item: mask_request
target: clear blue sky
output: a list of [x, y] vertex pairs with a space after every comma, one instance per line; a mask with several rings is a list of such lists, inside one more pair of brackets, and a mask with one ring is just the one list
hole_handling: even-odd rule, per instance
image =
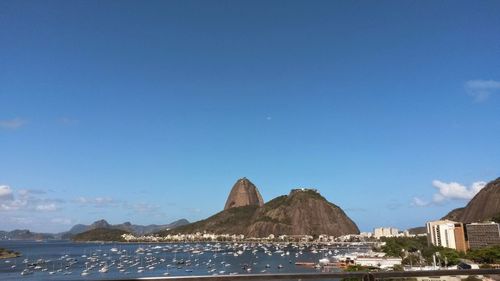
[[500, 177], [500, 1], [83, 1], [0, 1], [0, 229], [29, 228], [36, 231], [61, 231], [76, 223], [89, 223], [102, 217], [113, 223], [166, 223], [184, 217], [194, 222], [221, 210], [233, 183], [245, 175], [258, 186], [266, 201], [299, 186], [316, 187], [327, 199], [341, 207], [366, 232], [377, 226], [409, 227], [422, 225], [427, 220], [439, 218], [453, 208], [467, 204], [474, 183]]

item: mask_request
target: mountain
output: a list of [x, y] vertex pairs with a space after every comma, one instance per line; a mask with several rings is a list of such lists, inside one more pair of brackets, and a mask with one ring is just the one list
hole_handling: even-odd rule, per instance
[[423, 227], [415, 227], [407, 229], [410, 235], [413, 235], [426, 234], [427, 229], [424, 225]]
[[336, 236], [341, 236], [347, 234], [359, 234], [359, 230], [355, 223], [349, 218], [341, 208], [329, 202], [315, 190], [299, 190], [294, 190], [287, 196], [281, 196], [270, 201], [257, 211], [256, 215], [248, 228], [247, 235], [253, 237], [263, 237], [272, 234], [303, 235], [313, 235], [326, 234]]
[[124, 234], [129, 234], [129, 232], [122, 230], [118, 229], [106, 228], [95, 228], [75, 235], [71, 240], [78, 241], [109, 241], [122, 242], [125, 240], [121, 236]]
[[112, 228], [112, 227], [106, 220], [102, 219], [97, 221], [96, 221], [90, 225], [90, 229], [107, 228]]
[[498, 178], [490, 182], [478, 193], [471, 200], [466, 207], [456, 209], [447, 214], [443, 219], [448, 219], [467, 223], [472, 222], [478, 222], [492, 219], [500, 214], [500, 178]]
[[260, 193], [255, 185], [246, 178], [242, 178], [237, 181], [232, 188], [228, 197], [225, 205], [224, 210], [231, 208], [253, 205], [261, 207], [265, 204]]
[[355, 223], [348, 217], [341, 208], [329, 202], [315, 190], [305, 189], [294, 190], [288, 195], [280, 196], [268, 202], [261, 207], [254, 204], [226, 209], [206, 219], [168, 231], [160, 231], [160, 235], [180, 233], [192, 233], [205, 231], [220, 234], [243, 234], [250, 237], [265, 237], [271, 234], [278, 235], [311, 235], [326, 234], [336, 236], [348, 234], [358, 234], [359, 230]]
[[68, 231], [61, 234], [63, 239], [70, 239], [76, 235], [90, 230], [97, 229], [116, 229], [124, 231], [138, 235], [142, 235], [151, 233], [166, 229], [170, 229], [184, 225], [189, 224], [189, 222], [185, 219], [181, 219], [168, 224], [162, 225], [150, 224], [152, 225], [135, 225], [127, 222], [120, 224], [113, 225], [109, 224], [106, 220], [102, 219], [88, 225], [78, 224], [74, 226]]
[[37, 233], [24, 229], [24, 230], [2, 231], [0, 231], [0, 240], [49, 240], [58, 238], [53, 234], [43, 233]]
[[444, 220], [459, 221], [461, 221], [461, 217], [462, 217], [465, 210], [465, 207], [459, 207], [461, 208], [457, 208], [451, 211], [445, 216], [441, 219]]
[[128, 222], [121, 224], [111, 226], [111, 228], [119, 229], [124, 230], [128, 232], [136, 234], [141, 235], [147, 234], [159, 231], [165, 229], [172, 229], [183, 225], [190, 224], [188, 223], [190, 222], [185, 219], [181, 219], [165, 225], [158, 225], [154, 224], [148, 225], [135, 225]]

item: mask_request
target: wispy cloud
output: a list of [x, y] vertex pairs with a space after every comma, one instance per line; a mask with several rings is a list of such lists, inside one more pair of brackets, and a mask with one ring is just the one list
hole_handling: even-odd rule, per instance
[[56, 211], [58, 208], [55, 203], [51, 202], [53, 203], [41, 203], [35, 206], [35, 210], [40, 211]]
[[424, 200], [418, 197], [414, 197], [412, 200], [412, 201], [411, 205], [417, 207], [424, 207], [430, 205], [431, 202], [427, 201]]
[[60, 124], [69, 126], [72, 125], [76, 125], [79, 121], [79, 120], [67, 117], [62, 117], [58, 119], [58, 121]]
[[14, 197], [12, 189], [11, 190], [10, 186], [4, 185], [0, 185], [0, 201], [10, 201], [14, 199]]
[[45, 198], [40, 196], [46, 193], [41, 190], [32, 190], [22, 189], [16, 191], [9, 186], [5, 185], [0, 185], [0, 211], [10, 212], [15, 211], [26, 211], [49, 212], [56, 211], [61, 209], [61, 205], [65, 200], [50, 198]]
[[465, 83], [465, 88], [468, 94], [473, 97], [476, 102], [481, 102], [487, 100], [492, 94], [500, 92], [500, 81], [490, 80], [470, 80]]
[[86, 197], [79, 197], [74, 201], [77, 203], [81, 205], [82, 206], [90, 206], [100, 208], [113, 207], [118, 206], [120, 202], [117, 201], [111, 198], [105, 197], [96, 197], [92, 198]]
[[395, 210], [400, 208], [404, 205], [403, 204], [396, 200], [395, 199], [391, 199], [386, 205], [386, 207], [390, 210]]
[[157, 214], [161, 213], [161, 207], [158, 205], [145, 202], [137, 202], [131, 203], [126, 201], [113, 199], [108, 197], [78, 197], [73, 201], [83, 207], [104, 208], [117, 208], [143, 214]]
[[153, 204], [141, 202], [139, 203], [133, 203], [135, 204], [126, 203], [124, 204], [124, 208], [131, 208], [135, 211], [141, 213], [152, 213], [159, 212], [160, 210], [160, 206]]
[[0, 120], [0, 128], [5, 129], [17, 129], [21, 127], [27, 123], [26, 120], [19, 118], [16, 118], [12, 119], [8, 119]]
[[72, 220], [68, 218], [64, 218], [56, 217], [51, 219], [50, 222], [54, 224], [65, 225], [72, 225], [73, 223], [73, 221]]

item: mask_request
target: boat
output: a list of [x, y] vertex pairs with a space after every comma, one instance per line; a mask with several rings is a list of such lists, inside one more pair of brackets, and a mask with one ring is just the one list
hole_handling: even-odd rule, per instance
[[99, 270], [100, 273], [107, 273], [109, 271], [109, 267], [106, 265], [101, 268]]
[[25, 276], [23, 275], [28, 275], [33, 274], [33, 271], [27, 268], [25, 269], [21, 272], [21, 275]]

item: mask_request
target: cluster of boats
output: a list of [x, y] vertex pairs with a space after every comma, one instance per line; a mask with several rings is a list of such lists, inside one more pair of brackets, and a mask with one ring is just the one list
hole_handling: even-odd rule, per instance
[[[77, 255], [64, 255], [56, 259], [39, 259], [30, 262], [27, 258], [22, 261], [24, 268], [20, 274], [29, 275], [38, 272], [54, 275], [58, 274], [87, 276], [95, 274], [98, 278], [107, 273], [142, 276], [147, 275], [189, 275], [193, 270], [197, 274], [219, 275], [247, 273], [255, 273], [278, 272], [285, 268], [289, 271], [298, 271], [317, 270], [328, 264], [326, 261], [349, 252], [344, 247], [334, 246], [299, 244], [228, 243], [188, 244], [158, 244], [140, 245], [122, 244], [112, 245], [108, 244], [100, 245], [94, 249], [86, 248], [83, 254]], [[311, 269], [293, 270], [296, 266], [313, 265]], [[16, 265], [11, 265], [14, 270]], [[364, 252], [368, 248], [360, 250]]]

